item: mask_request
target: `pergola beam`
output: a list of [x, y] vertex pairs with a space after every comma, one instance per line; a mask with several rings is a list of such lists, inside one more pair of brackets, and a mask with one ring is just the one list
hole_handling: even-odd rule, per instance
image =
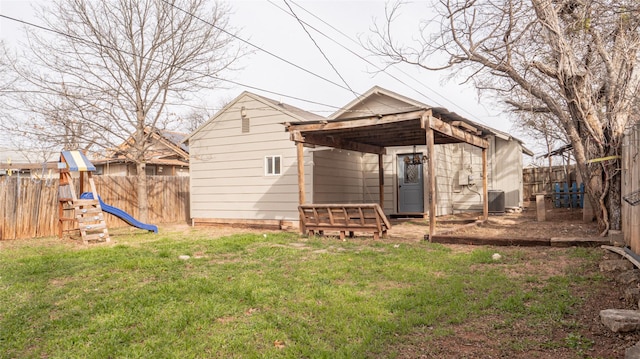
[[476, 147], [483, 148], [488, 148], [489, 144], [487, 140], [481, 138], [471, 133], [465, 131], [459, 128], [453, 126], [433, 116], [429, 116], [429, 121], [425, 121], [423, 118], [422, 124], [423, 128], [427, 129], [427, 126], [437, 132], [441, 135], [455, 139], [461, 142], [468, 143]]
[[383, 147], [361, 143], [343, 140], [339, 138], [330, 136], [325, 136], [317, 134], [313, 134], [307, 133], [303, 135], [300, 131], [294, 130], [291, 134], [291, 140], [297, 142], [321, 146], [325, 146], [359, 152], [377, 154], [385, 154], [387, 150]]
[[294, 125], [287, 123], [284, 125], [289, 129], [304, 132], [308, 131], [331, 130], [340, 130], [352, 128], [357, 128], [380, 125], [413, 119], [419, 119], [428, 110], [419, 110], [404, 113], [387, 115], [371, 116], [355, 119], [332, 121], [323, 121], [319, 123], [299, 124], [294, 124]]

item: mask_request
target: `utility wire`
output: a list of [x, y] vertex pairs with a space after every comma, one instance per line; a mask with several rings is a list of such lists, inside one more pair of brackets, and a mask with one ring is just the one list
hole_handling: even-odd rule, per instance
[[[364, 58], [349, 48], [333, 39], [321, 31], [311, 25], [307, 22], [301, 20], [285, 0], [284, 0], [290, 10], [290, 12], [283, 8], [278, 5], [271, 0], [266, 0], [271, 4], [288, 15], [294, 17], [301, 25], [305, 31], [312, 40], [316, 46], [334, 69], [337, 73], [337, 71], [333, 65], [305, 27], [308, 27], [314, 30], [318, 33], [354, 55], [359, 57], [373, 66], [376, 67], [376, 65], [372, 63], [368, 60]], [[352, 90], [357, 99], [362, 99], [363, 95], [356, 92]], [[389, 106], [389, 104], [386, 104], [375, 98], [373, 98], [374, 101], [379, 103], [385, 106]], [[391, 106], [400, 111], [405, 110], [405, 108], [401, 108], [396, 106]], [[370, 113], [376, 113], [367, 106], [365, 106]], [[338, 72], [338, 76], [342, 79], [342, 77]], [[343, 80], [347, 86], [349, 86], [344, 79]], [[402, 82], [399, 78], [398, 81]]]
[[348, 91], [353, 91], [348, 87], [346, 87], [340, 84], [315, 73], [314, 72], [292, 62], [263, 48], [248, 41], [218, 26], [187, 11], [174, 4], [173, 4], [166, 0], [161, 0], [166, 4], [173, 7], [178, 10], [183, 12], [188, 15], [203, 22], [232, 37], [248, 45], [273, 57], [305, 72], [323, 80]]
[[[400, 83], [414, 91], [418, 94], [439, 105], [438, 102], [430, 98], [421, 92], [393, 74], [388, 72], [385, 68], [382, 68], [377, 65], [345, 45], [344, 45], [307, 22], [302, 21], [294, 14], [287, 11], [275, 3], [271, 0], [267, 0], [268, 2], [288, 15], [296, 17], [300, 21], [301, 21], [307, 26], [339, 46], [348, 52], [359, 58], [373, 67], [380, 72], [384, 73]], [[359, 43], [351, 38], [343, 32], [323, 20], [317, 16], [291, 0], [290, 1], [295, 5], [336, 31], [359, 46], [362, 47]], [[402, 72], [407, 76], [426, 87], [429, 91], [435, 92], [405, 72], [400, 70]], [[396, 107], [397, 110], [403, 110], [400, 108]]]
[[[321, 34], [372, 66], [376, 68], [377, 70], [386, 74], [395, 80], [406, 86], [420, 95], [437, 104], [439, 103], [423, 93], [387, 71], [387, 68], [381, 68], [349, 48], [341, 44], [331, 37], [307, 24], [309, 26]], [[463, 108], [458, 107], [458, 105], [454, 103], [411, 75], [406, 72], [402, 69], [396, 66], [392, 66], [406, 76], [437, 96], [446, 102], [458, 108], [469, 116], [475, 119], [475, 116]], [[368, 49], [364, 48], [361, 43], [350, 37], [350, 36], [313, 13], [294, 1], [292, 0], [288, 0], [293, 4], [343, 36], [368, 52]], [[486, 122], [480, 119], [476, 118], [479, 122], [486, 124], [484, 125], [490, 126]], [[271, 0], [267, 0], [274, 5]]]
[[[323, 103], [294, 96], [257, 87], [226, 79], [209, 74], [199, 73], [193, 70], [181, 68], [180, 66], [172, 65], [183, 70], [194, 72], [200, 75], [208, 77], [216, 80], [225, 82], [255, 90], [304, 102], [335, 109], [343, 109], [342, 107]], [[0, 17], [32, 27], [45, 31], [57, 34], [63, 36], [85, 43], [105, 48], [123, 53], [134, 57], [135, 54], [102, 44], [85, 39], [53, 29], [2, 14], [0, 14]], [[139, 56], [142, 58], [165, 66], [170, 65], [159, 60], [149, 58], [144, 56]]]
[[310, 39], [322, 55], [327, 62], [338, 76], [354, 95], [359, 98], [361, 97], [361, 94], [356, 93], [350, 86], [321, 48], [307, 29], [304, 22], [300, 19], [294, 11], [289, 4], [287, 0], [284, 0], [284, 2], [290, 10], [292, 16], [296, 19]]

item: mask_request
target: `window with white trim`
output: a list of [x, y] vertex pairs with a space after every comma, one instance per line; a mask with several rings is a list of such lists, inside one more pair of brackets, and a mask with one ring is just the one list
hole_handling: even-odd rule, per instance
[[280, 175], [281, 173], [281, 156], [277, 155], [278, 156], [266, 156], [265, 159], [265, 175], [269, 176], [276, 175]]

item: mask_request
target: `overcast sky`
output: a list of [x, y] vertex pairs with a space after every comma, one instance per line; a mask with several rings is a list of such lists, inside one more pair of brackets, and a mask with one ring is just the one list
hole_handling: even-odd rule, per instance
[[[376, 68], [343, 48], [347, 47], [378, 66], [382, 66], [381, 61], [369, 55], [358, 43], [358, 39], [365, 39], [372, 36], [371, 29], [375, 22], [382, 23], [385, 18], [385, 1], [288, 1], [299, 18], [321, 32], [308, 27], [309, 32], [329, 61], [327, 61], [297, 20], [289, 13], [285, 0], [270, 0], [250, 1], [230, 1], [233, 12], [230, 19], [242, 38], [255, 45], [333, 82], [347, 87], [330, 65], [335, 67], [351, 89], [360, 94], [377, 85], [423, 102], [434, 107], [444, 107], [472, 120], [515, 135], [507, 115], [500, 112], [499, 107], [486, 98], [479, 103], [475, 89], [452, 81], [443, 83], [446, 72], [430, 72], [410, 66], [389, 69], [390, 73], [401, 80], [404, 84], [384, 73], [376, 73]], [[247, 87], [227, 83], [228, 89], [217, 91], [206, 96], [202, 103], [213, 113], [224, 102], [234, 98], [244, 90], [249, 91], [327, 116], [334, 112], [336, 107], [344, 106], [356, 97], [354, 93], [297, 68], [264, 52], [254, 48], [256, 53], [242, 60], [243, 70], [226, 75], [230, 79]], [[434, 16], [427, 0], [406, 4], [396, 22], [396, 38], [408, 40], [417, 36], [420, 20]], [[0, 0], [0, 14], [42, 24], [33, 14], [31, 0]], [[11, 46], [16, 46], [22, 32], [22, 25], [0, 17], [0, 37]], [[327, 107], [291, 98], [287, 96], [333, 106]]]

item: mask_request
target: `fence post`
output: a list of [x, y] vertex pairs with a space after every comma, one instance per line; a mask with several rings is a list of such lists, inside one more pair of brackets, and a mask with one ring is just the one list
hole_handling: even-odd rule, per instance
[[537, 220], [538, 222], [542, 222], [546, 221], [546, 215], [545, 200], [544, 195], [536, 195], [536, 208]]

